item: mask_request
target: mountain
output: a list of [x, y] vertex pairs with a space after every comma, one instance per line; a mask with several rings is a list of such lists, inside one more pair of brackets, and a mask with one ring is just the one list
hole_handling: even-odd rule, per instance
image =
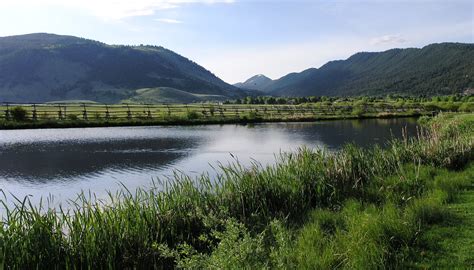
[[474, 88], [474, 44], [452, 43], [441, 43], [426, 46], [422, 48], [393, 49], [382, 52], [363, 52], [355, 54], [345, 60], [332, 61], [318, 68], [312, 68], [299, 73], [292, 73], [272, 82], [262, 90], [273, 95], [290, 96], [314, 96], [375, 95], [398, 94], [421, 95], [440, 95], [462, 93], [470, 88]]
[[234, 84], [234, 86], [235, 86], [242, 89], [248, 89], [261, 91], [271, 84], [273, 81], [269, 78], [264, 75], [261, 74], [253, 76], [244, 82], [242, 82]]
[[17, 102], [42, 102], [64, 100], [87, 100], [99, 102], [114, 103], [122, 101], [139, 102], [184, 102], [232, 99], [250, 95], [258, 95], [261, 91], [268, 95], [298, 96], [343, 95], [377, 95], [396, 94], [429, 95], [462, 93], [474, 88], [474, 44], [452, 43], [431, 44], [422, 48], [394, 49], [382, 52], [360, 52], [345, 60], [331, 61], [319, 68], [311, 68], [299, 73], [291, 73], [277, 80], [272, 80], [263, 75], [258, 75], [234, 86], [227, 84], [209, 71], [188, 59], [162, 47], [154, 46], [135, 46], [109, 45], [96, 41], [76, 37], [39, 33], [19, 36], [0, 37], [0, 101]]
[[[133, 46], [109, 45], [96, 41], [70, 36], [64, 36], [49, 34], [40, 33], [17, 36], [0, 37], [0, 101], [19, 102], [42, 102], [58, 100], [88, 100], [111, 103], [139, 96], [143, 97], [143, 93], [137, 93], [137, 89], [152, 88], [162, 88], [168, 95], [171, 91], [188, 93], [187, 97], [198, 96], [204, 98], [233, 98], [247, 95], [243, 91], [226, 83], [204, 68], [188, 59], [162, 47], [152, 46]], [[180, 102], [178, 93], [176, 101]], [[158, 97], [154, 102], [160, 102]], [[147, 99], [140, 99], [146, 103]]]

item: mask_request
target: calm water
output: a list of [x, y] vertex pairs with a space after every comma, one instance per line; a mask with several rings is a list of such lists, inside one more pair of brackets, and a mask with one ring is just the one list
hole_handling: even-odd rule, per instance
[[39, 198], [53, 195], [55, 203], [60, 203], [73, 198], [82, 190], [95, 192], [98, 197], [104, 197], [107, 190], [115, 191], [121, 182], [130, 189], [150, 186], [152, 179], [169, 177], [175, 169], [190, 174], [197, 174], [207, 171], [213, 171], [211, 167], [219, 163], [226, 164], [235, 158], [247, 165], [253, 159], [264, 164], [272, 163], [277, 152], [294, 150], [303, 145], [314, 148], [325, 147], [335, 151], [350, 141], [362, 146], [367, 146], [377, 143], [382, 145], [393, 136], [400, 137], [402, 128], [407, 127], [409, 134], [415, 132], [416, 119], [375, 119], [373, 120], [347, 120], [310, 123], [272, 123], [249, 125], [225, 125], [158, 127], [124, 127], [102, 128], [57, 129], [0, 131], [0, 188], [5, 192], [21, 198], [28, 195], [32, 195], [32, 201], [37, 202]]

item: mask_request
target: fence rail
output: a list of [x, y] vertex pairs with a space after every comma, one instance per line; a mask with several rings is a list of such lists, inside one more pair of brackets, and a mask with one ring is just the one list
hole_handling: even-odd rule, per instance
[[110, 105], [106, 104], [72, 103], [54, 103], [48, 104], [20, 103], [0, 103], [0, 119], [9, 120], [14, 120], [15, 108], [22, 107], [26, 113], [26, 119], [33, 120], [76, 120], [80, 119], [85, 120], [98, 119], [102, 120], [119, 119], [167, 119], [171, 117], [177, 117], [190, 116], [198, 118], [217, 117], [241, 117], [246, 115], [255, 117], [276, 118], [294, 116], [307, 117], [321, 115], [348, 114], [353, 113], [356, 108], [363, 113], [385, 113], [405, 112], [409, 110], [419, 112], [424, 111], [423, 106], [409, 106], [397, 107], [387, 103], [367, 104], [363, 106], [356, 106], [332, 104], [322, 104], [318, 103], [310, 104], [293, 105], [227, 104], [213, 104], [209, 103], [201, 104], [123, 104]]

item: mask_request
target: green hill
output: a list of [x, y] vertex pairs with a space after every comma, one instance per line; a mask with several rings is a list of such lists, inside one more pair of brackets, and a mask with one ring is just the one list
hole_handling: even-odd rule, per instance
[[375, 95], [398, 94], [421, 95], [440, 95], [460, 93], [474, 87], [474, 44], [450, 43], [441, 43], [426, 46], [420, 49], [413, 48], [405, 49], [393, 49], [382, 52], [360, 52], [344, 60], [329, 62], [318, 69], [312, 68], [299, 73], [292, 73], [274, 81], [262, 90], [275, 95], [293, 96]]
[[162, 47], [152, 46], [114, 46], [95, 41], [69, 36], [62, 36], [42, 33], [0, 38], [0, 101], [23, 102], [45, 102], [59, 100], [88, 100], [100, 102], [116, 102], [134, 97], [136, 89], [164, 87], [174, 88], [195, 95], [224, 96], [228, 98], [232, 98], [244, 95], [243, 91], [226, 83], [204, 68], [188, 59]]
[[226, 96], [218, 95], [194, 94], [177, 89], [166, 87], [161, 87], [159, 88], [148, 88], [136, 90], [136, 94], [131, 98], [122, 101], [125, 103], [187, 103], [207, 101], [226, 100], [227, 98]]

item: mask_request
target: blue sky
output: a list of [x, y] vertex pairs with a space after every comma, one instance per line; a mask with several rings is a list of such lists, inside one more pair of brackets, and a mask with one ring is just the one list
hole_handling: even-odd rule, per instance
[[179, 53], [202, 65], [226, 81], [232, 83], [244, 80], [253, 75], [262, 73], [274, 79], [295, 71], [301, 71], [310, 67], [318, 67], [330, 60], [343, 59], [358, 51], [380, 51], [396, 47], [419, 47], [436, 42], [474, 42], [474, 2], [461, 0], [442, 1], [438, 0], [369, 0], [361, 1], [313, 0], [287, 1], [269, 0], [54, 0], [0, 0], [0, 36], [42, 32], [73, 35], [97, 40], [112, 44], [146, 44], [161, 45]]

